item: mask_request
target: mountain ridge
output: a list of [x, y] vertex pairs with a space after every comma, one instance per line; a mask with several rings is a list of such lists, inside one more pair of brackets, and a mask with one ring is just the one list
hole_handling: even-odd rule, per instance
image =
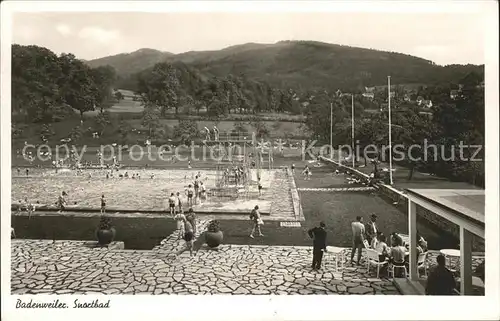
[[209, 77], [213, 76], [220, 77], [230, 74], [241, 75], [257, 80], [268, 82], [272, 85], [283, 88], [312, 89], [348, 89], [384, 84], [387, 80], [387, 75], [391, 75], [394, 81], [400, 83], [420, 83], [431, 84], [457, 81], [470, 72], [484, 73], [484, 65], [454, 65], [440, 66], [429, 60], [407, 54], [305, 40], [283, 40], [273, 44], [249, 43], [230, 46], [219, 50], [192, 51], [176, 54], [148, 48], [143, 48], [131, 53], [105, 57], [86, 62], [92, 67], [108, 64], [114, 67], [123, 82], [131, 84], [135, 74], [160, 62], [181, 62], [195, 68]]

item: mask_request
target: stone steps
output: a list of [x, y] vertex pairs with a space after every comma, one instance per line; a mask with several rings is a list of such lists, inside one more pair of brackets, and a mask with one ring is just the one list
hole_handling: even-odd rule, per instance
[[[182, 235], [178, 235], [182, 231], [176, 230], [166, 238], [159, 243], [161, 244], [153, 248], [153, 250], [163, 254], [167, 254], [174, 255], [179, 253], [185, 250], [185, 242]], [[209, 220], [196, 220], [196, 233], [193, 241], [196, 241], [199, 236], [203, 233], [208, 226]]]
[[275, 215], [284, 216], [289, 216], [292, 218], [294, 214], [292, 198], [290, 194], [290, 183], [287, 176], [285, 171], [278, 171], [280, 170], [274, 172], [274, 177], [271, 188], [272, 189], [271, 208], [271, 216]]

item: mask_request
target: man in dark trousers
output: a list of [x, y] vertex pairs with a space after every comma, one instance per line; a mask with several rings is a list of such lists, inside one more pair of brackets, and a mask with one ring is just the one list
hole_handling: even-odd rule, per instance
[[376, 223], [377, 219], [377, 215], [373, 213], [370, 218], [371, 218], [370, 222], [368, 222], [365, 226], [365, 230], [366, 238], [369, 244], [371, 244], [373, 238], [376, 237], [378, 230], [377, 224]]
[[325, 223], [320, 221], [319, 227], [315, 227], [309, 230], [308, 234], [313, 240], [313, 255], [312, 270], [320, 270], [323, 254], [323, 252], [326, 252], [326, 238]]

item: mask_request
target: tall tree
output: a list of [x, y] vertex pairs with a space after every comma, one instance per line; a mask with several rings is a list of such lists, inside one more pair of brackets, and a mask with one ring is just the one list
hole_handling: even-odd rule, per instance
[[71, 54], [61, 54], [59, 61], [62, 72], [65, 77], [60, 78], [58, 82], [63, 94], [64, 101], [73, 108], [79, 111], [82, 119], [84, 112], [95, 110], [96, 100], [96, 93], [97, 89], [92, 77], [92, 69]]
[[161, 115], [164, 117], [169, 109], [174, 108], [176, 114], [178, 114], [179, 104], [179, 94], [181, 86], [177, 69], [172, 65], [168, 63], [157, 63], [151, 71], [146, 71], [138, 75], [137, 93], [145, 104], [152, 104], [159, 107]]
[[116, 73], [113, 67], [109, 66], [101, 66], [91, 70], [91, 76], [94, 83], [95, 94], [95, 103], [97, 108], [99, 108], [102, 114], [103, 110], [112, 106], [115, 99], [116, 98], [113, 92], [113, 87], [116, 80]]
[[153, 105], [149, 104], [147, 104], [144, 109], [143, 114], [142, 121], [142, 125], [147, 128], [149, 138], [154, 138], [156, 129], [160, 126], [159, 117], [160, 117], [160, 113], [157, 107]]

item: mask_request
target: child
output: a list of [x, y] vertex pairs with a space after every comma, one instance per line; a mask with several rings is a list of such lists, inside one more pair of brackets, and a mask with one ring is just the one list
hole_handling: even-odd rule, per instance
[[194, 192], [191, 184], [189, 184], [187, 190], [186, 189], [187, 198], [187, 202], [189, 207], [193, 206], [193, 198]]
[[176, 194], [176, 206], [178, 207], [178, 211], [181, 212], [182, 212], [182, 204], [180, 194], [178, 191]]
[[200, 205], [202, 201], [206, 201], [207, 197], [206, 193], [206, 189], [203, 183], [204, 182], [200, 182]]
[[183, 220], [184, 226], [184, 239], [186, 243], [186, 247], [189, 249], [191, 257], [193, 255], [193, 251], [194, 233], [193, 226], [190, 221], [188, 221], [184, 216], [184, 222]]
[[101, 199], [101, 214], [105, 214], [106, 210], [106, 202], [104, 194], [102, 194]]
[[191, 169], [192, 168], [190, 159], [188, 162], [188, 169]]
[[26, 172], [25, 170], [26, 173], [26, 177], [29, 177], [29, 168], [26, 168]]
[[256, 230], [259, 234], [259, 236], [264, 236], [261, 231], [261, 227], [260, 226], [264, 224], [263, 220], [261, 218], [258, 205], [256, 205], [250, 214], [250, 219], [253, 223], [253, 226], [250, 234], [250, 238], [254, 238], [254, 234]]
[[174, 216], [175, 212], [176, 199], [174, 193], [171, 193], [171, 194], [168, 200], [169, 204], [169, 207], [170, 215]]
[[187, 221], [190, 223], [191, 223], [193, 229], [193, 233], [196, 234], [196, 216], [192, 208], [191, 207], [188, 211], [188, 214], [186, 216]]
[[31, 202], [30, 203], [26, 197], [25, 199], [26, 207], [28, 214], [29, 219], [30, 219], [32, 214], [35, 210], [35, 206]]
[[194, 183], [194, 193], [195, 197], [198, 197], [199, 193], [199, 179], [198, 174], [195, 178]]
[[60, 196], [59, 196], [57, 204], [60, 210], [58, 211], [60, 212], [64, 210], [65, 208], [66, 203], [65, 196], [67, 196], [67, 194], [64, 190]]
[[184, 223], [186, 220], [186, 219], [185, 215], [181, 212], [180, 212], [174, 216], [174, 219], [177, 223], [178, 239], [180, 239], [183, 237], [184, 233]]
[[259, 198], [262, 194], [262, 191], [263, 187], [261, 182], [259, 178], [258, 185]]
[[302, 174], [304, 175], [304, 180], [309, 180], [311, 175], [311, 171], [309, 167], [308, 168], [307, 164]]

